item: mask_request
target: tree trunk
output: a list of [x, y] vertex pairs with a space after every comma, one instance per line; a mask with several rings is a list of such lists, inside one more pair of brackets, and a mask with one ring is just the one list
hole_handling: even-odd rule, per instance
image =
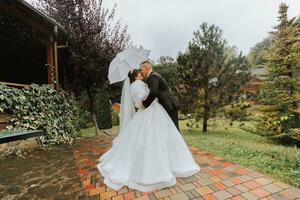
[[209, 106], [208, 108], [207, 95], [205, 91], [205, 100], [203, 108], [204, 108], [203, 119], [203, 123], [202, 132], [207, 132], [207, 128], [208, 124], [207, 125], [208, 120]]
[[202, 132], [207, 132], [207, 126], [209, 110], [208, 99], [208, 92], [209, 82], [208, 78], [209, 80], [208, 73], [208, 53], [206, 53], [205, 60], [205, 74], [204, 85], [205, 83], [204, 90], [204, 103], [203, 110], [204, 108], [203, 119], [203, 123]]
[[99, 134], [99, 130], [97, 122], [97, 116], [96, 118], [95, 108], [93, 95], [88, 93], [89, 98], [90, 102], [90, 109], [92, 118], [95, 128], [96, 133], [97, 135]]

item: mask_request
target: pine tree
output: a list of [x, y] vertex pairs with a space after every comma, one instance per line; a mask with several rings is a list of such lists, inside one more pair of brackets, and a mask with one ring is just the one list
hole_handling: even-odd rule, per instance
[[249, 76], [246, 72], [248, 68], [247, 62], [245, 57], [232, 52], [226, 45], [226, 41], [222, 37], [222, 31], [217, 26], [204, 23], [199, 27], [201, 28], [194, 33], [194, 38], [189, 44], [187, 51], [184, 53], [180, 53], [177, 59], [178, 65], [179, 84], [180, 92], [179, 96], [181, 105], [188, 105], [187, 108], [182, 109], [188, 112], [196, 113], [195, 117], [198, 122], [201, 118], [203, 120], [202, 131], [206, 133], [209, 118], [213, 117], [220, 107], [230, 103], [239, 96], [240, 89], [246, 81]]
[[295, 18], [289, 19], [287, 15], [288, 7], [285, 3], [281, 3], [279, 9], [278, 24], [271, 33], [272, 39], [270, 46], [265, 52], [264, 59], [265, 57], [265, 67], [268, 73], [267, 74], [265, 83], [261, 91], [261, 101], [266, 105], [265, 114], [263, 121], [263, 127], [266, 134], [271, 136], [288, 135], [292, 134], [291, 129], [299, 127], [299, 115], [297, 112], [299, 104], [299, 71], [300, 67], [299, 58], [300, 54], [299, 37], [299, 27], [297, 23], [295, 23]]

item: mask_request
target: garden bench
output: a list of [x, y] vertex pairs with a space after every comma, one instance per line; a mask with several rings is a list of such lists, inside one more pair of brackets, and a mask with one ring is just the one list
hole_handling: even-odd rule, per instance
[[7, 131], [5, 130], [0, 132], [0, 144], [1, 144], [14, 141], [27, 139], [29, 138], [43, 135], [45, 133], [41, 130], [37, 130], [19, 131]]

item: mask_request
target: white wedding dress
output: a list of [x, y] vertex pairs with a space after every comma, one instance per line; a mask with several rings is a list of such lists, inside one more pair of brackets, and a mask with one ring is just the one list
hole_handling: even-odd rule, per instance
[[176, 177], [188, 177], [199, 172], [200, 169], [193, 159], [192, 155], [179, 132], [168, 114], [163, 107], [159, 104], [157, 99], [146, 109], [141, 109], [142, 101], [149, 94], [149, 89], [145, 83], [141, 80], [137, 80], [131, 84], [130, 89], [135, 105], [139, 109], [135, 114], [132, 119], [123, 131], [114, 139], [112, 148], [102, 155], [99, 160], [100, 162], [97, 167], [104, 178], [104, 183], [108, 186], [116, 190], [120, 189], [126, 185], [130, 188], [145, 192], [151, 191], [157, 189], [172, 186], [176, 184]]

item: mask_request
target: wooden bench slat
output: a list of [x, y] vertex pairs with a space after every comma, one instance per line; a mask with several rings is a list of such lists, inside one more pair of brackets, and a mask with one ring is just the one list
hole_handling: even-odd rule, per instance
[[0, 133], [0, 144], [1, 144], [14, 141], [27, 139], [29, 138], [43, 135], [45, 133], [41, 130], [32, 130], [30, 131], [19, 131], [12, 134], [8, 133], [7, 133], [1, 135]]

